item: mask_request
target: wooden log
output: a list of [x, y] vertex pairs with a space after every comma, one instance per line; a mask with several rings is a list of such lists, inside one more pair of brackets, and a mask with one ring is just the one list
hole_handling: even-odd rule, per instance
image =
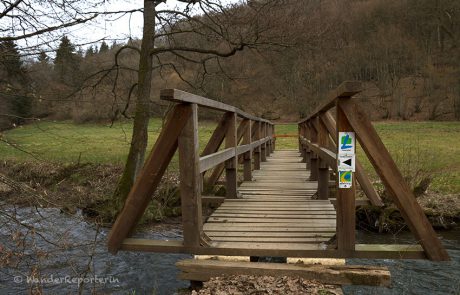
[[179, 173], [180, 185], [181, 203], [182, 221], [184, 246], [199, 246], [203, 223], [202, 218], [201, 187], [201, 182], [199, 162], [199, 149], [198, 126], [198, 113], [196, 104], [187, 105], [191, 110], [192, 114], [183, 129], [181, 134], [178, 139], [179, 159]]
[[282, 276], [301, 277], [305, 279], [318, 281], [325, 284], [346, 285], [390, 286], [391, 282], [390, 272], [387, 267], [365, 266], [339, 265], [312, 265], [296, 264], [274, 263], [259, 263], [210, 260], [203, 260], [187, 259], [176, 262], [176, 266], [183, 272], [179, 275], [180, 279], [206, 281], [213, 277], [231, 275], [265, 275], [278, 277]]
[[423, 247], [427, 255], [431, 260], [440, 261], [450, 260], [449, 255], [441, 243], [426, 216], [409, 187], [405, 181], [395, 163], [368, 118], [365, 112], [355, 103], [349, 99], [343, 99], [341, 102], [341, 107], [350, 124], [353, 128], [362, 147], [379, 176], [412, 232]]
[[108, 249], [112, 254], [116, 254], [121, 245], [123, 240], [126, 239], [138, 222], [144, 212], [164, 173], [177, 148], [179, 135], [192, 114], [192, 110], [187, 105], [176, 105], [168, 117], [152, 150], [132, 188], [126, 200], [123, 208], [116, 220], [108, 236]]
[[[312, 181], [317, 181], [318, 179], [318, 155], [314, 152], [313, 151], [310, 155], [310, 172], [311, 170], [310, 179]], [[315, 130], [313, 125], [309, 122], [307, 122], [308, 134], [309, 132], [311, 142], [313, 143], [317, 143], [317, 131]]]
[[[355, 200], [356, 184], [354, 174], [352, 171], [352, 186], [349, 188], [339, 188], [338, 185], [337, 194], [336, 208], [337, 214], [337, 246], [339, 250], [355, 250]], [[340, 132], [352, 132], [354, 131], [343, 112], [342, 105], [342, 100], [339, 100], [336, 108], [337, 112], [337, 135]], [[340, 144], [338, 139], [335, 141]]]

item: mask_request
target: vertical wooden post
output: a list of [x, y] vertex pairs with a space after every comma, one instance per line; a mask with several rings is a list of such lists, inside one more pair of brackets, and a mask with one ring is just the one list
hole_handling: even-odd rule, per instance
[[182, 217], [184, 244], [186, 246], [200, 246], [200, 237], [202, 230], [202, 213], [201, 190], [201, 181], [199, 165], [199, 154], [198, 125], [197, 104], [192, 104], [188, 106], [192, 109], [192, 114], [181, 133], [178, 139], [179, 157], [180, 185]]
[[[244, 181], [252, 181], [252, 149], [247, 152], [243, 154], [243, 161], [244, 177]], [[244, 119], [247, 121], [248, 127], [245, 132], [243, 136], [243, 145], [251, 144], [252, 140], [251, 136], [252, 134], [252, 121], [248, 119]]]
[[274, 137], [275, 135], [275, 126], [273, 123], [272, 128], [272, 154], [275, 150], [276, 146], [276, 138]]
[[[308, 171], [311, 167], [310, 168], [311, 163], [311, 155], [312, 157], [311, 151], [308, 145], [306, 143], [304, 149], [305, 147], [306, 168]], [[307, 125], [305, 124], [307, 123], [303, 123], [304, 125], [304, 137], [308, 139], [311, 139], [311, 136]]]
[[301, 138], [302, 134], [302, 123], [300, 124], [298, 124], [298, 151], [301, 152], [302, 152], [302, 142]]
[[305, 149], [306, 144], [303, 143], [302, 138], [303, 137], [305, 137], [305, 126], [304, 124], [300, 124], [299, 127], [300, 143], [299, 143], [301, 148], [300, 149], [302, 160], [303, 163], [307, 162], [306, 161], [306, 147]]
[[[337, 220], [336, 224], [337, 228], [337, 245], [339, 250], [355, 250], [355, 200], [356, 182], [354, 173], [352, 173], [352, 184], [351, 188], [339, 188], [340, 171], [337, 172], [337, 200], [336, 204]], [[337, 144], [339, 149], [340, 142], [339, 132], [352, 132], [354, 131], [349, 122], [341, 107], [341, 99], [338, 100], [336, 108], [337, 110], [337, 119], [336, 123], [337, 127]]]
[[[261, 146], [257, 146], [254, 150], [254, 170], [260, 170], [261, 154]], [[260, 139], [261, 137], [261, 125], [260, 121], [255, 121], [257, 122], [254, 122], [255, 133], [254, 134], [254, 141], [256, 141]]]
[[[267, 154], [266, 153], [266, 148], [267, 144], [266, 142], [261, 145], [261, 160], [262, 162], [266, 162], [266, 158]], [[264, 138], [267, 136], [266, 133], [266, 124], [265, 122], [261, 122], [261, 137]]]
[[233, 114], [229, 120], [230, 120], [225, 139], [225, 148], [235, 148], [235, 156], [231, 158], [225, 162], [226, 184], [226, 198], [237, 198], [237, 179], [238, 157], [236, 156], [237, 138], [237, 116], [235, 112]]
[[[319, 158], [318, 167], [318, 198], [320, 199], [327, 200], [329, 197], [329, 167], [324, 159]], [[318, 145], [323, 148], [327, 148], [328, 144], [328, 131], [326, 127], [322, 121], [321, 121], [319, 116], [315, 118], [315, 122], [318, 129]]]
[[[310, 157], [310, 180], [313, 181], [317, 181], [318, 179], [318, 156], [312, 151], [311, 150]], [[317, 133], [314, 127], [309, 120], [307, 124], [307, 128], [309, 129], [310, 139], [312, 143], [317, 143]]]

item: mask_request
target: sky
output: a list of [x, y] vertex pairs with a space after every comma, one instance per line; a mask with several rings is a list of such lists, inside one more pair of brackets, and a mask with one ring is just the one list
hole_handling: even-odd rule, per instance
[[[113, 39], [117, 39], [121, 42], [126, 41], [130, 38], [140, 38], [142, 35], [143, 20], [142, 13], [137, 12], [123, 16], [117, 15], [104, 18], [102, 17], [97, 20], [98, 21], [70, 28], [66, 32], [74, 44], [84, 44], [96, 41], [100, 44], [102, 39], [105, 39], [108, 44], [111, 44]], [[113, 0], [106, 3], [104, 7], [101, 7], [101, 10], [114, 11], [121, 11], [142, 8], [143, 4], [143, 1], [128, 0]], [[160, 4], [158, 7], [159, 10], [164, 9], [171, 9], [176, 8], [182, 11], [186, 6], [186, 4], [175, 0], [169, 0], [164, 4]], [[222, 3], [234, 3], [239, 2], [239, 0], [226, 0]], [[86, 49], [89, 45], [82, 45], [83, 49]]]

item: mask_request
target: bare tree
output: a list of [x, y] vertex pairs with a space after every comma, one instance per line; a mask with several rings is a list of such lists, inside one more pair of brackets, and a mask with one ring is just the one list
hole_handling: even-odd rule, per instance
[[178, 66], [181, 61], [201, 67], [204, 76], [208, 65], [218, 59], [232, 56], [248, 48], [274, 44], [268, 38], [271, 24], [264, 21], [264, 15], [269, 14], [270, 10], [281, 5], [276, 1], [251, 1], [244, 3], [225, 5], [219, 0], [183, 1], [188, 3], [184, 9], [158, 9], [158, 5], [167, 1], [146, 1], [144, 3], [144, 20], [143, 37], [140, 49], [128, 45], [123, 47], [118, 51], [134, 50], [139, 52], [139, 61], [136, 104], [131, 145], [124, 171], [114, 195], [118, 205], [122, 204], [133, 184], [137, 174], [142, 167], [147, 144], [147, 128], [149, 120], [151, 85], [154, 68], [171, 70], [186, 81]]

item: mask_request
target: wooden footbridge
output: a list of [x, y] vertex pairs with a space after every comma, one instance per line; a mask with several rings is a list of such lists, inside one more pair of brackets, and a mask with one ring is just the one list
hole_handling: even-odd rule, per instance
[[[298, 121], [299, 130], [298, 134], [299, 148], [295, 150], [276, 150], [275, 126], [271, 122], [248, 114], [232, 106], [178, 90], [168, 89], [161, 92], [161, 99], [175, 103], [145, 165], [129, 195], [109, 235], [108, 246], [110, 252], [116, 253], [120, 250], [179, 253], [203, 255], [300, 257], [331, 258], [414, 258], [440, 261], [449, 259], [448, 255], [411, 191], [365, 113], [351, 97], [361, 91], [361, 82], [345, 82], [326, 99], [324, 104], [308, 117]], [[379, 206], [383, 204], [354, 153], [358, 142], [419, 243], [410, 245], [378, 244], [357, 244], [355, 240], [355, 207], [363, 202], [355, 199], [356, 190], [361, 189], [372, 205]], [[129, 238], [149, 202], [176, 150], [178, 150], [183, 233], [183, 241], [172, 241]], [[209, 141], [200, 154], [198, 143], [198, 107], [220, 111], [224, 113]], [[215, 184], [224, 182], [227, 196], [221, 197], [203, 194], [204, 188], [209, 191]], [[216, 208], [209, 216], [203, 216], [203, 207], [210, 204]]]

